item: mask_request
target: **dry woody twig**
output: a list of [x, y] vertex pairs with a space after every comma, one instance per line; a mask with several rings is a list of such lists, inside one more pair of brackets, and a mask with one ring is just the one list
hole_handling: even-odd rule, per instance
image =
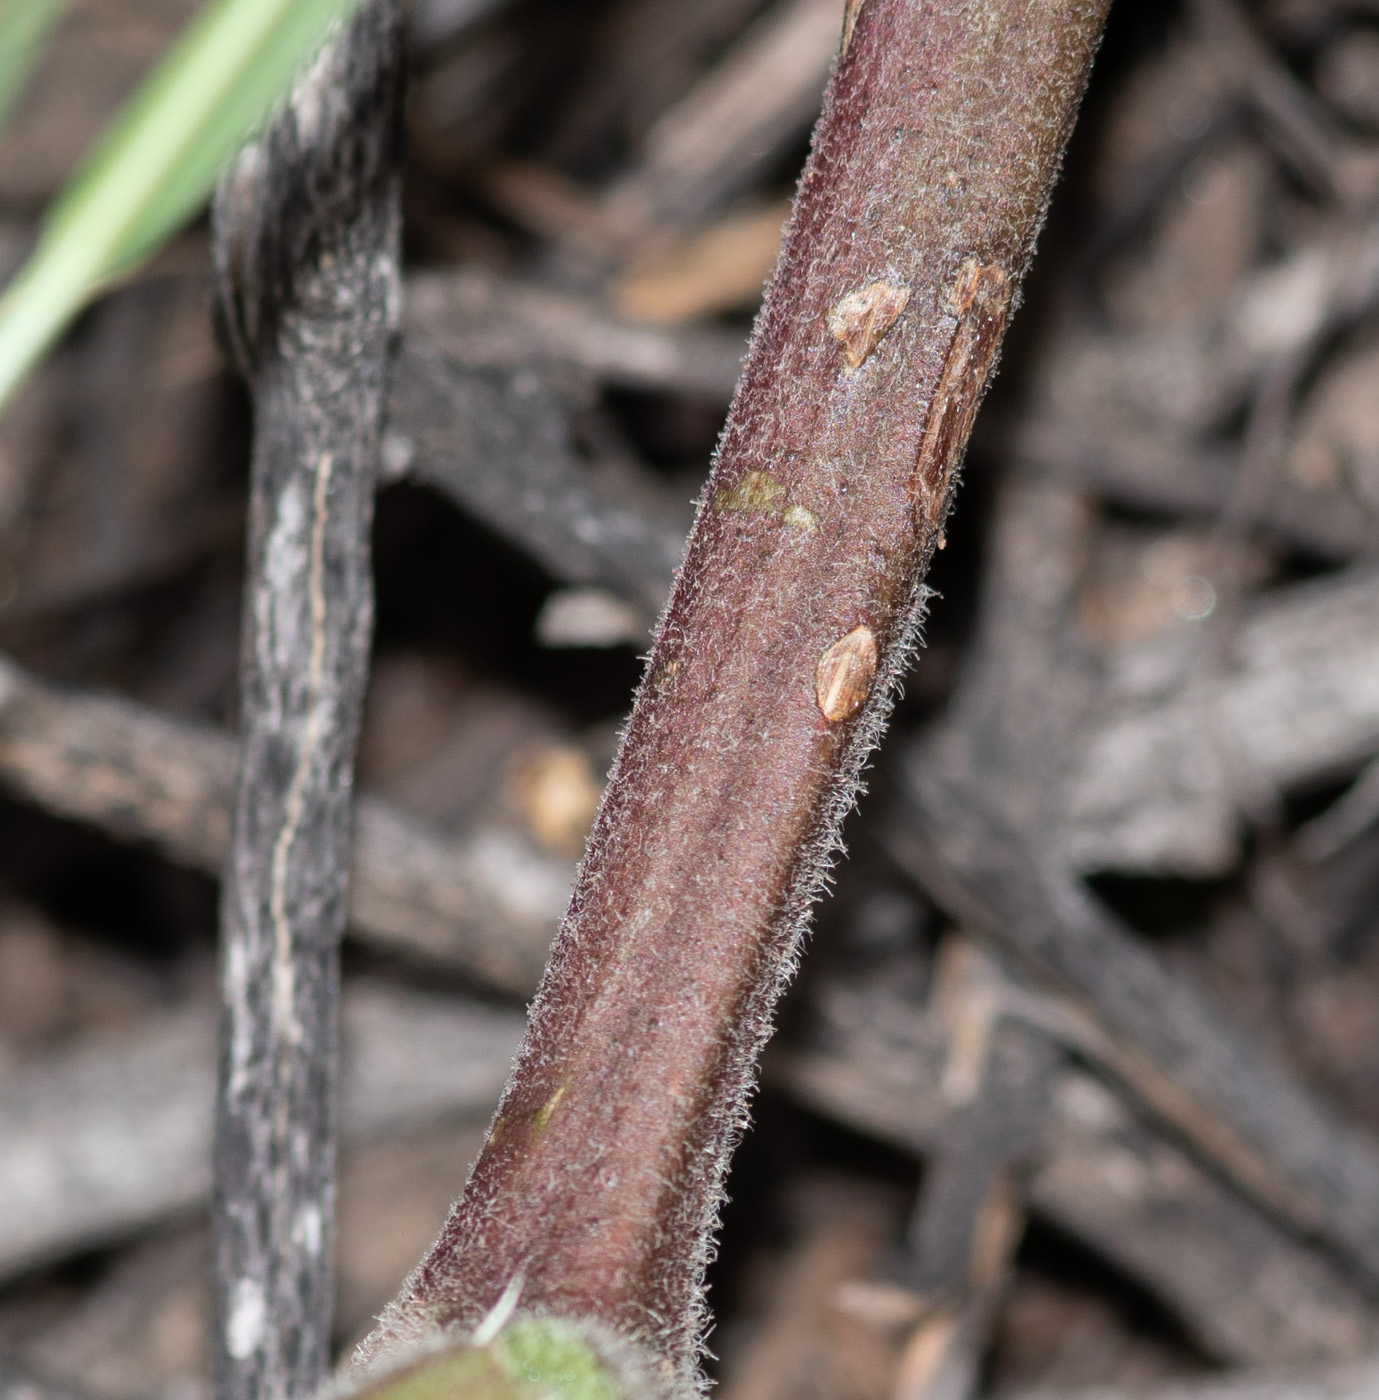
[[327, 1376], [332, 1283], [339, 941], [345, 921], [353, 751], [362, 709], [373, 614], [368, 548], [389, 354], [398, 305], [399, 218], [395, 123], [400, 104], [401, 12], [388, 0], [368, 5], [300, 78], [286, 108], [225, 179], [216, 201], [216, 246], [223, 324], [254, 391], [256, 414], [241, 685], [242, 716], [233, 823], [222, 888], [220, 1076], [215, 1145], [215, 1372], [221, 1400], [309, 1396]]

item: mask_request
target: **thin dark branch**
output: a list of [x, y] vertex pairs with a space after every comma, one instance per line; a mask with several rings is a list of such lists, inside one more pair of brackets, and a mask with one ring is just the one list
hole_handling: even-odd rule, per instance
[[[909, 756], [902, 773], [903, 802], [888, 839], [893, 854], [947, 909], [1033, 974], [1081, 1004], [1101, 1059], [1138, 1097], [1225, 1175], [1299, 1232], [1319, 1240], [1379, 1293], [1379, 1145], [1346, 1122], [1141, 943], [1076, 880], [1058, 843], [1064, 772], [1093, 697], [1095, 681], [1071, 620], [1082, 555], [1067, 505], [1048, 498], [1049, 487], [1011, 490], [1001, 520], [979, 644], [947, 721]], [[1064, 517], [1063, 536], [1054, 549], [1045, 548], [1058, 517]], [[1041, 585], [1029, 560], [1042, 557], [1048, 577]]]
[[[0, 659], [0, 781], [11, 792], [61, 816], [95, 825], [120, 840], [148, 841], [172, 859], [210, 873], [221, 873], [229, 848], [236, 751], [231, 735], [169, 717], [126, 699], [64, 690], [38, 680], [11, 663]], [[510, 994], [527, 997], [536, 985], [573, 877], [573, 862], [541, 849], [499, 811], [490, 793], [456, 791], [455, 801], [487, 802], [463, 831], [439, 831], [367, 793], [355, 803], [353, 852], [349, 891], [349, 927], [360, 940], [453, 969]]]
[[1379, 576], [1359, 568], [1347, 573], [1274, 589], [1246, 609], [1223, 666], [1192, 674], [1190, 682], [1161, 696], [1108, 698], [1088, 720], [1062, 777], [1062, 855], [1073, 868], [1218, 876], [1232, 868], [1238, 856], [1243, 818], [1268, 798], [1363, 762], [1379, 745], [1379, 708], [1368, 680], [1379, 655]]
[[[1371, 1304], [1339, 1266], [1219, 1178], [1087, 1071], [1067, 1063], [1055, 1070], [1040, 1152], [1024, 1184], [1024, 1200], [1033, 1214], [1084, 1243], [1146, 1286], [1176, 1315], [1209, 1355], [1245, 1364], [1280, 1366], [1363, 1355], [1378, 1342]], [[957, 1108], [943, 1091], [953, 1063], [950, 1031], [934, 1004], [918, 1005], [900, 992], [885, 964], [864, 980], [819, 987], [816, 1026], [807, 1044], [772, 1052], [767, 1079], [829, 1116], [930, 1159], [943, 1157]], [[1058, 1001], [1002, 976], [989, 983], [992, 1045], [1008, 1034], [1065, 1036], [1074, 1026]], [[1241, 1289], [1242, 1277], [1257, 1283]]]
[[605, 213], [620, 236], [643, 234], [657, 225], [694, 224], [744, 187], [777, 157], [785, 143], [803, 134], [817, 113], [838, 34], [839, 7], [835, 0], [796, 0], [777, 6], [739, 40], [730, 53], [652, 127], [632, 168], [613, 184], [605, 199]]
[[0, 1359], [0, 1400], [94, 1400], [89, 1392], [65, 1382], [52, 1382], [29, 1371], [8, 1360]]
[[1014, 1393], [1009, 1400], [1369, 1400], [1379, 1386], [1379, 1363], [1373, 1360], [1351, 1366], [1233, 1377], [1228, 1379], [1192, 1382], [1126, 1389], [1115, 1386], [1073, 1390], [1062, 1386], [1055, 1391], [1043, 1390]]
[[[1021, 424], [1003, 441], [1015, 464], [1044, 472], [1076, 488], [1099, 493], [1111, 502], [1152, 511], [1213, 520], [1229, 504], [1238, 464], [1237, 453], [1175, 435], [1149, 434], [1128, 424], [1104, 424], [1087, 417], [1035, 419]], [[1373, 549], [1379, 534], [1350, 496], [1342, 491], [1310, 491], [1285, 480], [1278, 483], [1257, 522], [1260, 533], [1285, 545], [1297, 545], [1324, 558], [1345, 561]]]
[[896, 1400], [965, 1400], [976, 1392], [981, 1366], [1007, 1288], [1024, 1225], [1024, 1177], [1043, 1141], [1049, 1092], [1060, 1057], [1058, 1048], [1042, 1031], [1001, 1018], [1000, 975], [964, 938], [952, 937], [941, 948], [929, 1010], [943, 1022], [948, 1044], [939, 1089], [949, 1104], [948, 1123], [938, 1150], [929, 1156], [919, 1197], [907, 1231], [907, 1256], [895, 1272], [916, 1295], [923, 1317], [907, 1339], [899, 1365]]
[[627, 322], [613, 315], [593, 301], [528, 282], [467, 268], [413, 274], [407, 279], [404, 326], [407, 340], [466, 369], [575, 371], [623, 388], [670, 392], [726, 403], [733, 393], [745, 347], [739, 333], [710, 327], [670, 329]]
[[1235, 88], [1257, 111], [1281, 154], [1306, 184], [1323, 197], [1366, 202], [1374, 196], [1375, 172], [1372, 161], [1354, 161], [1350, 140], [1304, 86], [1283, 65], [1255, 31], [1248, 16], [1235, 0], [1194, 0], [1189, 10], [1202, 40], [1200, 48], [1228, 86]]
[[[70, 1046], [0, 1080], [0, 1132], [7, 1149], [0, 1161], [0, 1186], [7, 1209], [0, 1219], [0, 1279], [123, 1241], [139, 1232], [207, 1205], [210, 1199], [215, 1067], [215, 1018], [212, 1006], [197, 1005], [148, 1019], [132, 1037]], [[346, 1147], [461, 1116], [486, 1117], [499, 1096], [523, 1024], [519, 1013], [357, 981], [342, 995], [341, 1141]]]
[[404, 344], [390, 406], [389, 445], [405, 463], [408, 474], [438, 488], [560, 578], [571, 583], [603, 585], [628, 598], [646, 620], [647, 632], [663, 604], [683, 549], [688, 510], [676, 512], [648, 480], [639, 492], [604, 490], [594, 473], [575, 457], [570, 441], [572, 404], [590, 396], [585, 388], [533, 370], [464, 369], [434, 346], [412, 339]]

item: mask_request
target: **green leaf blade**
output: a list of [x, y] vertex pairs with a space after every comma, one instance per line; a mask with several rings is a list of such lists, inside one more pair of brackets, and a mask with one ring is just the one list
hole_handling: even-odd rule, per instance
[[187, 220], [210, 194], [219, 170], [268, 115], [334, 22], [348, 16], [360, 0], [217, 0], [197, 17], [112, 124], [49, 215], [38, 249], [0, 301], [0, 406], [6, 403], [27, 373], [100, 284], [136, 265]]

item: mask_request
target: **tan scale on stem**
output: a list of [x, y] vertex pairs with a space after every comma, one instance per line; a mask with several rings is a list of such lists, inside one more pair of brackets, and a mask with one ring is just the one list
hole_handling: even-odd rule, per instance
[[474, 1327], [520, 1273], [523, 1309], [593, 1317], [651, 1348], [669, 1377], [694, 1383], [703, 1326], [702, 1284], [728, 1160], [743, 1126], [756, 1062], [868, 753], [882, 731], [898, 679], [912, 660], [923, 609], [922, 580], [947, 513], [954, 476], [1033, 245], [1104, 18], [1105, 0], [869, 0], [849, 8], [849, 28], [720, 450], [521, 1050], [486, 1146], [442, 1235], [360, 1353], [365, 1361], [437, 1326]]

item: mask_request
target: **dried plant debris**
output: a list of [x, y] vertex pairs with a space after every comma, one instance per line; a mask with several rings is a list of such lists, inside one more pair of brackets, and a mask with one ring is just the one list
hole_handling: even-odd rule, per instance
[[[815, 352], [849, 394], [860, 394], [935, 313], [949, 329], [921, 465], [938, 502], [943, 445], [975, 433], [955, 514], [939, 529], [926, 640], [868, 781], [763, 1073], [710, 1280], [712, 1376], [729, 1400], [1353, 1400], [1379, 1392], [1379, 605], [1379, 28], [1368, 9], [1326, 0], [1189, 0], [1177, 7], [1115, 13], [1019, 311], [1007, 270], [962, 249], [934, 313], [914, 272], [880, 260], [817, 308]], [[378, 453], [373, 546], [377, 630], [361, 732], [341, 1001], [344, 1028], [334, 1357], [352, 1350], [436, 1236], [483, 1143], [700, 496], [715, 530], [787, 551], [828, 549], [834, 520], [782, 456], [704, 486], [845, 21], [843, 0], [427, 0], [414, 6], [402, 181], [402, 290]], [[199, 227], [90, 310], [0, 422], [0, 1400], [210, 1400], [215, 882], [230, 846], [252, 412], [210, 323], [210, 239]], [[87, 142], [195, 7], [186, 0], [74, 0], [0, 139], [0, 264], [12, 267]], [[652, 1383], [596, 1329], [532, 1341], [519, 1299], [508, 1328], [447, 1359], [502, 1396], [533, 1393], [532, 1368], [604, 1397]], [[886, 636], [860, 616], [820, 636], [797, 699], [821, 733], [850, 725], [886, 682]], [[974, 430], [976, 394], [1008, 317], [1013, 333]], [[674, 657], [652, 680], [668, 696], [689, 672]], [[971, 193], [954, 176], [941, 195], [961, 214]]]

